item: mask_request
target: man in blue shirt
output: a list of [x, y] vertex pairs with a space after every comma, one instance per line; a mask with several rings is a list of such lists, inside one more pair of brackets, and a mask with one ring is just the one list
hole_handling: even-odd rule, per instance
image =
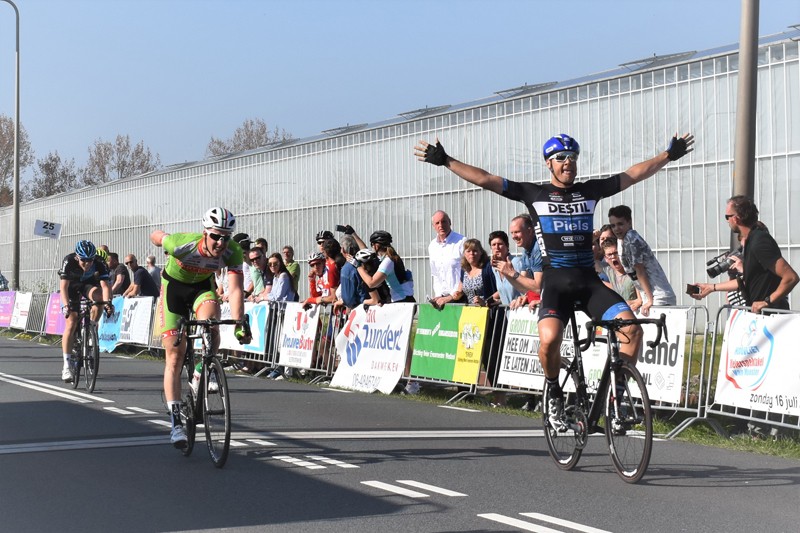
[[509, 303], [510, 307], [515, 308], [526, 303], [526, 294], [530, 291], [537, 293], [541, 291], [542, 259], [540, 248], [536, 239], [533, 224], [529, 215], [523, 214], [513, 218], [510, 224], [509, 229], [512, 239], [521, 250], [521, 254], [510, 261], [492, 259], [492, 264], [496, 271], [503, 275], [515, 291], [522, 295]]
[[359, 249], [359, 247], [354, 237], [350, 235], [344, 235], [341, 239], [340, 243], [343, 255], [349, 260], [343, 266], [340, 273], [340, 279], [341, 299], [347, 309], [352, 309], [361, 304], [370, 297], [369, 291], [367, 287], [364, 283], [356, 267], [350, 261], [357, 262], [354, 258]]

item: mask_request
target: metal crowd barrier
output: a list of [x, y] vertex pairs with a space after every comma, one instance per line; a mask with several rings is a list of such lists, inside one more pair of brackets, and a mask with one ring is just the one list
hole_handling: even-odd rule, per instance
[[[722, 428], [718, 421], [708, 416], [709, 414], [741, 420], [756, 426], [771, 426], [771, 431], [775, 434], [775, 428], [781, 427], [786, 429], [800, 431], [800, 417], [779, 413], [744, 408], [716, 403], [712, 392], [716, 390], [718, 373], [716, 368], [720, 362], [715, 362], [716, 347], [718, 340], [724, 333], [724, 326], [721, 331], [718, 325], [727, 323], [727, 318], [732, 310], [750, 311], [748, 307], [725, 305], [720, 308], [716, 316], [715, 322], [709, 323], [707, 329], [714, 332], [712, 343], [707, 380], [704, 412], [696, 418], [685, 421], [686, 427], [695, 423], [702, 422], [708, 424], [720, 435], [727, 436], [727, 432]], [[778, 309], [765, 309], [766, 314], [800, 314], [795, 311], [789, 311]], [[726, 312], [726, 320], [720, 323], [720, 316]], [[675, 432], [680, 428], [676, 428], [671, 434]]]
[[[689, 337], [684, 365], [681, 400], [677, 403], [653, 402], [653, 407], [657, 410], [692, 414], [668, 434], [668, 438], [674, 437], [692, 425], [700, 422], [708, 424], [721, 435], [727, 434], [717, 420], [708, 416], [714, 415], [800, 431], [800, 417], [738, 408], [714, 403], [713, 394], [717, 372], [714, 354], [718, 340], [722, 333], [717, 326], [722, 313], [734, 309], [748, 310], [727, 305], [720, 309], [714, 321], [710, 321], [707, 308], [703, 306], [671, 307], [675, 309], [684, 309], [688, 311], [687, 333]], [[457, 387], [462, 389], [446, 403], [453, 403], [488, 392], [500, 392], [539, 396], [541, 391], [521, 387], [505, 386], [497, 384], [507, 324], [507, 308], [501, 306], [489, 310], [482, 363], [472, 383], [462, 383], [413, 375], [408, 370], [408, 363], [401, 378], [435, 385]], [[320, 318], [314, 346], [312, 364], [307, 369], [298, 369], [311, 376], [311, 383], [330, 382], [339, 361], [335, 345], [335, 338], [344, 325], [347, 317], [329, 306], [319, 308]], [[234, 350], [228, 352], [230, 358], [263, 364], [266, 370], [279, 364], [281, 337], [286, 316], [286, 302], [268, 302], [269, 311], [264, 333], [266, 342], [263, 354]], [[49, 294], [33, 294], [24, 332], [37, 334], [33, 339], [40, 339], [44, 335]], [[150, 327], [149, 343], [141, 345], [152, 351], [161, 349], [161, 339], [155, 334], [156, 311], [154, 307]], [[410, 341], [406, 361], [410, 361], [412, 346]], [[415, 305], [415, 316], [418, 316], [419, 305]], [[680, 332], [669, 332], [671, 339]], [[691, 369], [699, 364], [698, 373]], [[698, 331], [698, 324], [703, 324], [702, 330]]]

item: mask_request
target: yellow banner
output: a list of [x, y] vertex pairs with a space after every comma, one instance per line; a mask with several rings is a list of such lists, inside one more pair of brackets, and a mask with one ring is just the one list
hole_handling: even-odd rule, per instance
[[455, 365], [453, 375], [453, 381], [468, 384], [473, 384], [477, 383], [486, 332], [486, 328], [488, 309], [484, 307], [465, 306], [463, 309], [459, 323], [459, 334]]

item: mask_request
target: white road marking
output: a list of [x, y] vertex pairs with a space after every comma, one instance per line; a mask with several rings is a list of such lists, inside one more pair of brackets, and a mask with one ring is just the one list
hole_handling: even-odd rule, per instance
[[347, 469], [355, 469], [359, 468], [359, 466], [347, 463], [339, 460], [318, 456], [307, 455], [308, 458], [328, 464]]
[[521, 515], [532, 518], [562, 526], [588, 533], [611, 533], [607, 531], [578, 523], [550, 516], [537, 513], [520, 513]]
[[244, 442], [239, 441], [231, 439], [230, 442], [230, 446], [233, 447], [246, 447], [249, 445]]
[[170, 421], [159, 419], [150, 419], [152, 420], [148, 420], [148, 422], [158, 425], [170, 428], [172, 427], [172, 423]]
[[521, 529], [525, 531], [529, 531], [537, 533], [564, 533], [561, 531], [557, 530], [535, 524], [522, 520], [494, 513], [487, 513], [483, 514], [479, 514], [476, 516], [483, 518]]
[[35, 390], [81, 403], [89, 403], [93, 402], [106, 403], [115, 403], [112, 400], [73, 390], [69, 390], [46, 383], [29, 380], [28, 379], [3, 373], [0, 373], [0, 381], [4, 381], [16, 385]]
[[378, 481], [363, 481], [360, 483], [369, 486], [383, 490], [397, 494], [413, 498], [428, 498], [430, 495], [393, 485]]
[[130, 410], [138, 413], [151, 415], [158, 414], [158, 413], [147, 409], [136, 407], [128, 407], [126, 408]]
[[324, 469], [327, 467], [320, 465], [307, 461], [290, 456], [273, 456], [273, 458], [278, 460], [298, 466], [304, 467], [308, 469]]
[[271, 442], [259, 439], [246, 439], [250, 442], [258, 445], [265, 446], [276, 446], [276, 444]]
[[130, 415], [134, 414], [134, 412], [129, 410], [122, 409], [117, 407], [109, 406], [110, 407], [105, 407], [102, 409], [112, 412], [123, 415]]
[[417, 488], [440, 494], [447, 496], [456, 497], [464, 497], [468, 495], [465, 494], [431, 485], [419, 482], [412, 480], [396, 480], [397, 483], [399, 483]]

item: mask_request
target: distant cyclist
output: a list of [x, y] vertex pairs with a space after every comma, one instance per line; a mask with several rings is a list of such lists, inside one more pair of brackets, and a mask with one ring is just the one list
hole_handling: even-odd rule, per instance
[[[66, 318], [66, 324], [62, 339], [62, 349], [64, 361], [62, 372], [62, 379], [69, 383], [72, 379], [69, 367], [69, 361], [73, 346], [78, 317], [81, 295], [92, 301], [103, 301], [110, 302], [112, 297], [109, 271], [104, 261], [98, 257], [95, 245], [87, 240], [81, 240], [76, 245], [75, 252], [67, 255], [64, 259], [59, 273], [60, 279], [60, 296], [62, 312]], [[100, 316], [100, 309], [96, 306], [91, 309], [91, 320], [97, 322]], [[113, 314], [113, 305], [109, 303], [104, 306], [108, 315]]]
[[[602, 283], [595, 270], [592, 243], [594, 211], [600, 199], [614, 195], [655, 174], [670, 162], [679, 159], [692, 150], [693, 138], [689, 133], [679, 138], [674, 136], [666, 150], [649, 160], [636, 164], [624, 172], [607, 178], [576, 182], [580, 147], [576, 140], [562, 133], [545, 142], [542, 153], [550, 174], [550, 182], [543, 184], [511, 181], [448, 156], [438, 139], [434, 145], [422, 140], [415, 148], [415, 154], [419, 160], [439, 166], [444, 166], [464, 180], [513, 200], [523, 202], [529, 210], [542, 254], [543, 274], [538, 328], [540, 340], [539, 354], [550, 393], [548, 400], [548, 417], [554, 429], [563, 427], [563, 395], [558, 382], [560, 363], [560, 348], [564, 328], [577, 302], [581, 309], [592, 317], [606, 320], [616, 318], [631, 319], [635, 318], [629, 307], [619, 295]], [[640, 326], [628, 326], [621, 330], [621, 354], [635, 364], [642, 334]]]
[[[198, 320], [220, 318], [221, 311], [214, 281], [214, 272], [227, 266], [229, 304], [231, 308], [231, 318], [238, 320], [244, 317], [243, 256], [239, 244], [231, 240], [236, 218], [229, 210], [216, 206], [206, 212], [201, 221], [205, 230], [201, 233], [184, 233], [168, 234], [160, 230], [153, 231], [150, 237], [153, 244], [164, 248], [165, 253], [169, 256], [162, 272], [162, 285], [157, 311], [157, 330], [161, 335], [166, 355], [164, 378], [164, 392], [172, 423], [171, 442], [176, 448], [184, 448], [187, 444], [187, 437], [180, 418], [181, 388], [180, 376], [186, 344], [185, 336], [178, 346], [174, 346], [180, 318], [189, 318], [193, 312]], [[238, 325], [234, 331], [240, 343], [251, 342]], [[219, 342], [219, 333], [215, 330], [215, 350]]]

